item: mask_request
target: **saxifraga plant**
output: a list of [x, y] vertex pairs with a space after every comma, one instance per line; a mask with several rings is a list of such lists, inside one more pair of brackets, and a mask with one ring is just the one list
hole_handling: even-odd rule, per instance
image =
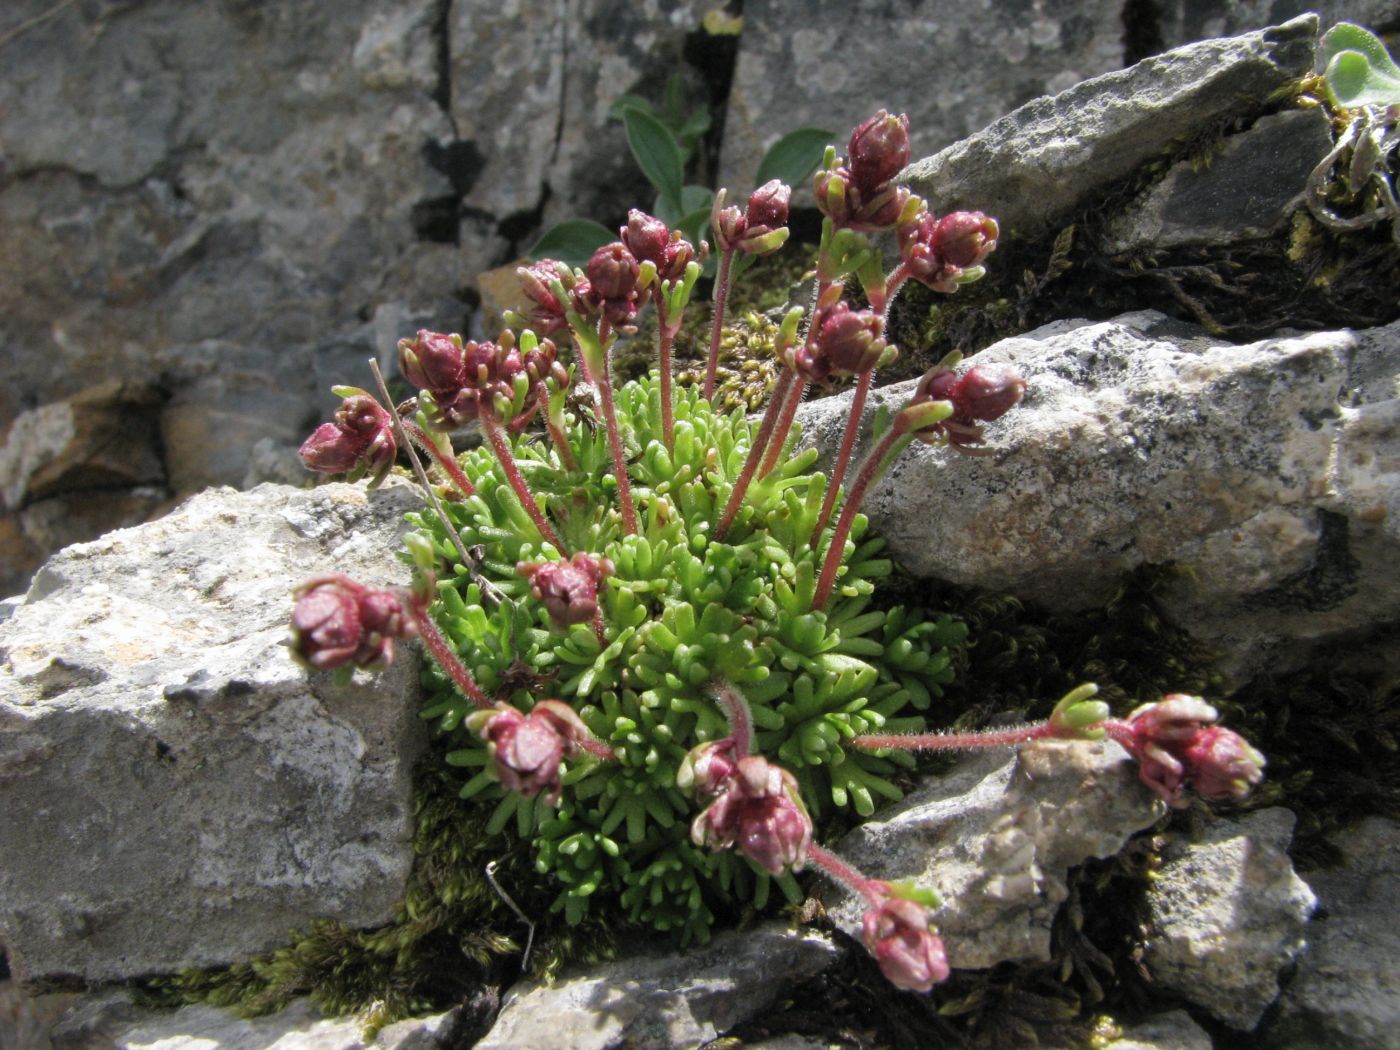
[[[906, 407], [877, 419], [872, 449], [844, 488], [873, 371], [897, 352], [884, 338], [889, 302], [909, 278], [945, 293], [979, 277], [999, 234], [994, 220], [971, 211], [937, 217], [895, 180], [909, 159], [908, 119], [881, 112], [855, 129], [844, 161], [830, 147], [814, 188], [824, 219], [812, 316], [795, 306], [783, 318], [774, 349], [782, 366], [764, 419], [717, 413], [710, 400], [733, 259], [776, 251], [786, 240], [789, 188], [774, 180], [754, 192], [743, 212], [717, 196], [711, 219], [719, 261], [708, 376], [703, 388], [673, 389], [671, 347], [706, 254], [656, 219], [634, 210], [618, 241], [600, 248], [581, 271], [548, 259], [520, 270], [532, 311], [491, 343], [424, 331], [400, 343], [400, 368], [421, 394], [396, 410], [357, 389], [301, 449], [312, 470], [384, 474], [398, 448], [421, 447], [444, 474], [443, 496], [410, 454], [429, 501], [407, 542], [416, 575], [411, 591], [375, 591], [334, 575], [300, 587], [293, 622], [296, 654], [316, 670], [383, 666], [396, 638], [418, 635], [433, 659], [424, 714], [450, 742], [447, 761], [468, 771], [465, 804], [492, 807], [486, 834], [514, 828], [534, 845], [537, 870], [560, 887], [553, 907], [573, 924], [597, 907], [694, 941], [737, 901], [763, 906], [774, 884], [793, 902], [801, 898], [792, 873], [811, 865], [865, 898], [864, 942], [896, 986], [925, 992], [949, 972], [931, 921], [939, 898], [928, 888], [868, 879], [814, 840], [814, 822], [842, 810], [861, 816], [902, 795], [896, 778], [923, 749], [1015, 746], [1041, 738], [1115, 739], [1139, 760], [1142, 782], [1175, 805], [1188, 787], [1207, 797], [1240, 796], [1261, 778], [1263, 759], [1199, 698], [1175, 695], [1116, 720], [1086, 685], [1068, 694], [1045, 722], [978, 734], [925, 734], [922, 714], [950, 678], [948, 647], [962, 641], [962, 624], [871, 602], [876, 582], [892, 570], [858, 507], [871, 486], [913, 439], [977, 453], [987, 424], [1016, 406], [1026, 385], [1012, 370], [974, 367], [959, 377], [947, 359], [924, 376]], [[795, 414], [807, 387], [854, 377], [855, 397], [831, 478], [812, 471], [817, 452], [796, 450]], [[651, 376], [613, 389], [609, 351], [648, 301], [658, 310], [659, 366]], [[444, 435], [467, 422], [479, 424], [486, 443], [459, 457]], [[887, 275], [869, 233], [896, 231], [902, 261]], [[843, 295], [854, 280], [870, 306], [855, 310]], [[555, 338], [573, 343], [574, 366], [561, 363]]]

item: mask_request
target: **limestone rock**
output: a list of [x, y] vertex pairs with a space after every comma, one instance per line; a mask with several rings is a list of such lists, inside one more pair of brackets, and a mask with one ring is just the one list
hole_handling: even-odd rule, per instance
[[411, 648], [380, 678], [361, 675], [343, 689], [294, 665], [284, 648], [292, 587], [315, 573], [338, 570], [372, 583], [405, 583], [406, 571], [393, 555], [404, 529], [401, 516], [417, 502], [411, 487], [395, 481], [376, 493], [345, 484], [302, 490], [267, 485], [246, 494], [213, 489], [153, 523], [68, 548], [42, 568], [23, 603], [0, 626], [0, 841], [25, 847], [7, 850], [0, 866], [0, 934], [12, 968], [22, 979], [67, 975], [93, 982], [230, 962], [285, 944], [289, 930], [321, 917], [367, 926], [389, 919], [411, 864], [410, 770], [426, 736], [415, 714], [416, 662]]
[[1268, 236], [1282, 230], [1288, 218], [1300, 204], [1308, 176], [1332, 146], [1328, 115], [1320, 107], [1281, 113], [1261, 118], [1248, 131], [1226, 137], [1206, 167], [1187, 161], [1176, 162], [1163, 178], [1111, 222], [1106, 234], [1106, 251], [1117, 253], [1138, 249], [1154, 250], [1197, 244], [1220, 246]]
[[[1239, 347], [1208, 337], [1200, 330], [1147, 311], [1100, 323], [1061, 321], [979, 352], [977, 363], [1014, 365], [1029, 381], [1024, 403], [988, 428], [991, 457], [975, 460], [915, 442], [867, 497], [863, 507], [899, 562], [915, 575], [1012, 593], [1060, 609], [1095, 607], [1109, 598], [1123, 573], [1144, 564], [1177, 564], [1185, 571], [1160, 595], [1177, 621], [1226, 654], [1228, 667], [1242, 676], [1270, 661], [1296, 666], [1314, 644], [1400, 619], [1400, 591], [1393, 586], [1393, 567], [1400, 554], [1400, 403], [1393, 378], [1400, 370], [1400, 323], [1360, 333], [1329, 332], [1274, 338]], [[849, 406], [849, 394], [803, 405], [807, 438], [834, 455]], [[873, 392], [872, 404], [903, 405], [913, 389], [906, 383]]]
[[[847, 834], [836, 851], [869, 877], [893, 880], [911, 878], [936, 890], [945, 902], [934, 916], [953, 968], [987, 968], [1006, 960], [1041, 961], [1050, 959], [1050, 933], [1055, 914], [1068, 895], [1067, 870], [1089, 859], [1115, 855], [1131, 835], [1155, 823], [1164, 809], [1138, 781], [1136, 765], [1117, 744], [1044, 741], [1013, 752], [987, 752], [963, 761], [951, 773], [929, 779], [901, 802]], [[830, 916], [843, 930], [858, 938], [864, 903], [847, 890], [829, 887], [823, 892]]]
[[[782, 135], [800, 127], [822, 127], [834, 133], [838, 151], [843, 152], [851, 129], [880, 108], [909, 114], [914, 157], [925, 156], [976, 131], [1039, 94], [1053, 94], [1123, 65], [1119, 5], [1105, 0], [1033, 0], [1009, 20], [1006, 10], [993, 5], [945, 5], [908, 8], [830, 0], [751, 0], [743, 6], [744, 25], [725, 122], [719, 184], [747, 195], [765, 150]], [[798, 187], [798, 201], [811, 204], [809, 187]]]
[[1166, 47], [1176, 47], [1193, 41], [1233, 34], [1266, 26], [1271, 23], [1312, 12], [1318, 15], [1320, 28], [1323, 32], [1339, 21], [1350, 21], [1364, 26], [1380, 28], [1394, 23], [1400, 16], [1400, 8], [1394, 0], [1160, 0], [1150, 10], [1137, 12], [1140, 16], [1150, 18], [1154, 23], [1150, 30], [1156, 34]]
[[1167, 149], [1170, 144], [1219, 116], [1247, 117], [1261, 113], [1273, 94], [1313, 68], [1317, 22], [1315, 16], [1302, 16], [1284, 24], [1230, 38], [1201, 41], [1085, 81], [1055, 95], [1036, 98], [972, 136], [910, 166], [903, 178], [941, 212], [970, 207], [995, 216], [1010, 236], [1031, 237], [1054, 230], [1099, 193]]
[[632, 956], [583, 971], [566, 972], [552, 987], [526, 982], [511, 991], [494, 1028], [476, 1045], [479, 1050], [514, 1050], [521, 1047], [549, 1046], [554, 1050], [663, 1050], [674, 1047], [697, 1047], [742, 1022], [758, 1015], [794, 984], [823, 971], [840, 953], [823, 935], [793, 930], [777, 922], [744, 930], [719, 933], [706, 945], [677, 954]]
[[1345, 857], [1342, 867], [1310, 872], [1308, 878], [1319, 899], [1322, 913], [1308, 927], [1308, 946], [1280, 1002], [1277, 1015], [1265, 1030], [1263, 1042], [1272, 1050], [1308, 1050], [1320, 1046], [1346, 1047], [1350, 1050], [1398, 1050], [1400, 1046], [1400, 974], [1394, 962], [1400, 955], [1400, 933], [1394, 922], [1395, 902], [1400, 896], [1400, 824], [1384, 817], [1368, 817], [1335, 840]]
[[1288, 810], [1274, 808], [1215, 823], [1198, 843], [1177, 837], [1166, 846], [1163, 866], [1149, 886], [1147, 899], [1153, 928], [1144, 962], [1159, 985], [1188, 999], [1231, 1027], [1251, 1031], [1279, 993], [1278, 973], [1303, 950], [1305, 925], [1317, 902], [1311, 890], [1295, 873], [1286, 852], [1296, 819]]

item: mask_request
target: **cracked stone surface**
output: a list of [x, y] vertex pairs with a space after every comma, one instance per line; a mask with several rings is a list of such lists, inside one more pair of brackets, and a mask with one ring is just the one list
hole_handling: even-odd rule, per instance
[[416, 714], [417, 660], [409, 647], [382, 677], [359, 674], [345, 688], [298, 668], [284, 649], [293, 587], [313, 574], [339, 570], [370, 583], [406, 583], [406, 571], [394, 556], [416, 497], [411, 486], [395, 481], [373, 494], [361, 486], [329, 485], [306, 491], [268, 484], [243, 495], [223, 488], [199, 495], [159, 521], [68, 548], [48, 562], [0, 628], [0, 842], [14, 844], [0, 864], [0, 935], [12, 969], [23, 980], [63, 975], [93, 982], [230, 963], [285, 944], [289, 930], [321, 917], [366, 927], [390, 919], [411, 865], [410, 776], [427, 734]]
[[[1068, 896], [1067, 871], [1089, 859], [1115, 855], [1133, 834], [1153, 824], [1165, 810], [1138, 781], [1136, 765], [1117, 744], [1044, 741], [1010, 752], [987, 752], [967, 758], [948, 774], [929, 778], [902, 801], [849, 833], [838, 845], [837, 853], [869, 877], [891, 880], [910, 878], [937, 891], [945, 901], [934, 917], [953, 968], [987, 968], [1005, 961], [1049, 960], [1051, 927], [1058, 909]], [[827, 883], [822, 892], [831, 919], [858, 940], [864, 901], [847, 890]]]
[[[914, 575], [1004, 591], [1062, 609], [1097, 607], [1109, 599], [1124, 573], [1147, 563], [1190, 567], [1158, 594], [1178, 622], [1224, 654], [1223, 669], [1242, 677], [1266, 665], [1296, 665], [1314, 646], [1400, 619], [1400, 591], [1392, 586], [1400, 536], [1400, 323], [1369, 330], [1310, 333], [1236, 346], [1150, 311], [1101, 322], [1061, 321], [994, 345], [976, 356], [980, 365], [1014, 365], [1029, 381], [1024, 403], [988, 428], [992, 456], [977, 460], [915, 442], [871, 491], [862, 506], [898, 561]], [[808, 439], [833, 456], [849, 411], [849, 394], [805, 404], [800, 415]], [[914, 387], [908, 382], [872, 392], [869, 420], [879, 404], [903, 405]]]
[[1237, 820], [1216, 820], [1197, 842], [1175, 835], [1166, 844], [1162, 868], [1148, 885], [1147, 899], [1152, 925], [1144, 962], [1160, 987], [1175, 992], [1235, 1029], [1251, 1031], [1279, 994], [1278, 973], [1298, 956], [1304, 946], [1304, 928], [1318, 901], [1311, 890], [1295, 872], [1287, 853], [1296, 818], [1289, 810], [1274, 808], [1246, 814]]

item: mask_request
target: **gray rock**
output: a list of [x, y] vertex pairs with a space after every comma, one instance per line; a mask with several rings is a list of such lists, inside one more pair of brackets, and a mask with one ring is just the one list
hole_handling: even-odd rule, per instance
[[1212, 1042], [1208, 1034], [1183, 1010], [1174, 1010], [1163, 1013], [1125, 1029], [1121, 1037], [1105, 1044], [1102, 1050], [1212, 1050]]
[[143, 1050], [157, 1045], [162, 1050], [265, 1050], [274, 1047], [278, 1050], [437, 1050], [446, 1046], [455, 1016], [453, 1012], [405, 1020], [383, 1028], [372, 1038], [365, 1038], [365, 1019], [355, 1016], [327, 1018], [308, 1000], [298, 1000], [276, 1014], [244, 1019], [224, 1010], [201, 1004], [166, 1012], [134, 1008], [127, 994], [85, 996], [70, 1004], [50, 1023], [51, 1050]]
[[1317, 902], [1311, 890], [1295, 873], [1286, 851], [1296, 822], [1292, 812], [1277, 808], [1250, 813], [1237, 820], [1219, 820], [1209, 828], [1199, 842], [1190, 842], [1179, 836], [1168, 842], [1157, 878], [1149, 883], [1147, 897], [1153, 931], [1148, 942], [1145, 962], [1158, 985], [1187, 999], [1235, 1029], [1252, 1030], [1279, 993], [1278, 974], [1304, 947], [1304, 928]]
[[1263, 1043], [1272, 1050], [1309, 1050], [1321, 1046], [1346, 1047], [1350, 1050], [1397, 1050], [1400, 1046], [1400, 972], [1394, 962], [1400, 955], [1400, 932], [1395, 923], [1395, 903], [1400, 897], [1400, 823], [1383, 817], [1369, 817], [1335, 839], [1345, 858], [1341, 867], [1309, 873], [1309, 880], [1321, 903], [1322, 912], [1308, 927], [1308, 947], [1299, 961], [1297, 973], [1281, 997], [1278, 1014], [1264, 1031]]
[[340, 570], [371, 583], [405, 583], [406, 571], [394, 556], [415, 491], [398, 481], [375, 493], [342, 484], [305, 491], [266, 485], [246, 494], [214, 489], [156, 522], [69, 548], [45, 564], [23, 602], [0, 627], [0, 841], [25, 847], [7, 850], [0, 868], [0, 936], [14, 971], [22, 980], [64, 975], [95, 982], [232, 962], [286, 943], [288, 931], [321, 917], [367, 926], [390, 918], [411, 864], [410, 771], [426, 737], [414, 711], [418, 677], [412, 649], [380, 678], [359, 675], [344, 689], [298, 668], [284, 650], [292, 586], [319, 572]]
[[[949, 774], [930, 779], [895, 806], [847, 834], [836, 851], [869, 877], [893, 880], [911, 878], [936, 890], [945, 901], [934, 917], [954, 968], [986, 968], [1007, 960], [1048, 961], [1052, 922], [1068, 893], [1066, 871], [1088, 859], [1115, 855], [1131, 835], [1154, 823], [1165, 810], [1138, 781], [1136, 765], [1117, 744], [1045, 741], [1010, 752], [988, 752], [966, 759]], [[864, 903], [844, 888], [828, 886], [823, 895], [831, 918], [846, 932], [858, 938]]]
[[1317, 19], [1307, 15], [1277, 26], [1232, 38], [1202, 41], [1140, 62], [1131, 68], [1098, 76], [1052, 96], [1034, 99], [980, 132], [910, 166], [903, 178], [940, 211], [973, 207], [995, 216], [1012, 236], [1029, 238], [1057, 228], [1098, 194], [1209, 121], [1225, 115], [1244, 118], [1261, 113], [1273, 95], [1313, 68]]
[[[1037, 0], [1011, 18], [997, 5], [942, 5], [918, 8], [841, 0], [750, 0], [743, 8], [744, 24], [724, 128], [719, 184], [747, 194], [765, 149], [783, 134], [803, 126], [829, 129], [842, 153], [852, 128], [880, 108], [909, 113], [914, 157], [925, 156], [981, 128], [1038, 95], [1053, 94], [1122, 66], [1120, 5], [1109, 0]], [[798, 200], [810, 204], [810, 188], [798, 187]]]
[[553, 1050], [661, 1050], [698, 1047], [736, 1025], [760, 1014], [797, 982], [822, 972], [840, 953], [826, 937], [810, 931], [796, 931], [776, 922], [741, 931], [728, 931], [715, 936], [707, 945], [678, 954], [634, 956], [564, 976], [550, 987], [529, 982], [512, 989], [492, 1030], [476, 1045], [479, 1050], [515, 1050], [522, 1047], [549, 1047]]
[[[1400, 369], [1400, 323], [1358, 334], [1343, 331], [1290, 336], [1235, 347], [1149, 311], [1101, 323], [1059, 322], [997, 344], [976, 356], [979, 363], [1014, 365], [1030, 385], [1023, 404], [988, 428], [992, 457], [973, 459], [914, 443], [866, 498], [865, 510], [899, 562], [915, 575], [1012, 593], [1059, 609], [1095, 607], [1109, 598], [1123, 573], [1140, 565], [1175, 563], [1186, 569], [1160, 596], [1179, 622], [1225, 654], [1225, 668], [1242, 676], [1272, 660], [1296, 667], [1313, 645], [1400, 618], [1393, 567], [1400, 554], [1400, 405], [1392, 378]], [[832, 454], [849, 410], [848, 395], [803, 405], [809, 439]], [[913, 387], [902, 383], [873, 393], [871, 402], [902, 405]]]
[[1150, 13], [1139, 8], [1138, 15], [1152, 18], [1155, 24], [1154, 30], [1166, 47], [1176, 47], [1193, 41], [1245, 32], [1311, 12], [1318, 15], [1320, 27], [1324, 31], [1341, 20], [1379, 29], [1400, 21], [1400, 5], [1394, 0], [1160, 0], [1153, 4]]
[[1137, 249], [1154, 250], [1197, 244], [1223, 245], [1266, 237], [1279, 231], [1300, 204], [1308, 176], [1332, 146], [1330, 123], [1324, 110], [1316, 107], [1263, 117], [1245, 132], [1225, 138], [1207, 166], [1179, 161], [1137, 201], [1120, 213], [1107, 228], [1104, 249], [1115, 254]]

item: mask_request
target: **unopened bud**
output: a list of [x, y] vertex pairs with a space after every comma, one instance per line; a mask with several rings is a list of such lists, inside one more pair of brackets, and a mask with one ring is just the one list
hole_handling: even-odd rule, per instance
[[911, 152], [909, 137], [909, 123], [907, 115], [894, 116], [882, 109], [874, 116], [861, 123], [853, 132], [848, 146], [848, 164], [854, 183], [867, 196], [871, 196], [884, 187], [909, 163]]

